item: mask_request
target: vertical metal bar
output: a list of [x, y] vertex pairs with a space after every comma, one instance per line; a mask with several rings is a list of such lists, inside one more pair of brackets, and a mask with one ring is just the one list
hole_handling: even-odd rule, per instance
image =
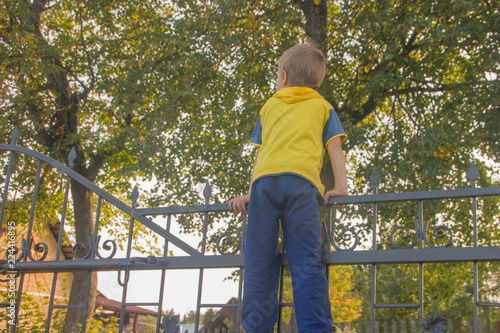
[[[34, 220], [36, 203], [37, 201], [37, 197], [39, 186], [41, 170], [41, 162], [42, 161], [38, 160], [36, 173], [34, 190], [33, 194], [29, 220], [28, 229], [26, 237], [26, 241], [30, 241]], [[17, 325], [18, 314], [20, 306], [25, 274], [21, 274], [19, 282], [19, 285], [17, 293], [16, 302], [15, 312], [14, 319], [15, 317], [14, 323], [11, 327], [11, 332], [15, 333]], [[26, 262], [29, 256], [25, 255], [22, 261]], [[30, 251], [30, 248], [27, 248], [26, 251]]]
[[[424, 302], [424, 266], [421, 261], [419, 264], [419, 331], [423, 333], [423, 324]], [[423, 250], [423, 240], [425, 236], [423, 233], [425, 232], [424, 227], [423, 206], [423, 202], [421, 199], [419, 202], [419, 224], [418, 229], [420, 230], [415, 231], [420, 234], [419, 241], [419, 248]]]
[[[281, 333], [282, 315], [283, 304], [284, 288], [284, 280], [285, 266], [281, 264], [280, 268], [280, 272], [279, 287], [280, 285], [279, 293], [279, 297], [278, 302], [279, 306], [278, 319], [278, 324], [277, 331]], [[284, 251], [284, 243], [282, 243], [281, 249], [281, 253], [285, 252]]]
[[370, 323], [371, 331], [369, 332], [374, 332], [375, 326], [375, 314], [376, 294], [376, 266], [377, 265], [373, 264], [371, 265], [372, 269], [372, 283], [371, 304], [371, 318]]
[[[241, 316], [242, 296], [243, 287], [244, 273], [244, 269], [240, 268], [240, 272], [238, 288], [238, 299], [237, 314], [236, 319], [237, 317], [236, 328], [236, 333], [240, 333]], [[247, 216], [246, 214], [242, 214], [242, 223], [241, 238], [240, 242], [241, 246], [240, 247], [240, 252], [242, 256], [244, 253], [244, 249], [246, 229], [246, 220]]]
[[[197, 301], [197, 305], [195, 325], [195, 332], [198, 332], [199, 328], [200, 313], [201, 307], [200, 308], [201, 303], [203, 283], [204, 273], [204, 268], [200, 268], [199, 273], [198, 290]], [[204, 212], [204, 217], [203, 232], [202, 241], [201, 254], [204, 255], [206, 250], [206, 246], [208, 223], [208, 212]], [[205, 200], [205, 205], [209, 205], [209, 202], [211, 194], [211, 189], [210, 184], [208, 180], [204, 189], [203, 193]]]
[[201, 305], [202, 292], [204, 275], [204, 268], [200, 268], [199, 271], [198, 290], [196, 310], [195, 328], [195, 332], [198, 332], [199, 330], [200, 311], [201, 309], [200, 305]]
[[98, 244], [96, 243], [97, 241], [97, 236], [99, 228], [100, 216], [102, 204], [102, 198], [100, 195], [98, 198], [96, 213], [95, 223], [94, 228], [93, 241], [95, 245], [92, 250], [90, 259], [94, 259], [96, 254]]
[[[474, 333], [479, 333], [479, 324], [478, 303], [478, 297], [479, 299], [478, 290], [478, 279], [479, 281], [478, 272], [478, 262], [474, 260], [473, 266], [474, 300]], [[473, 247], [477, 248], [478, 244], [477, 239], [477, 198], [472, 196], [472, 202], [473, 208], [472, 206], [473, 222]], [[476, 187], [474, 176], [471, 176], [471, 189]]]
[[[5, 182], [4, 189], [2, 196], [2, 200], [0, 208], [0, 228], [3, 224], [3, 219], [5, 211], [5, 207], [7, 200], [8, 193], [10, 184], [10, 179], [11, 177], [13, 160], [14, 152], [11, 151], [9, 158], [9, 159], [6, 178]], [[11, 144], [14, 145], [18, 135], [17, 126], [13, 131], [11, 135]]]
[[[128, 239], [126, 254], [126, 258], [131, 258], [131, 252], [135, 220], [133, 214], [134, 216], [134, 211], [136, 207], [136, 203], [138, 198], [138, 190], [136, 185], [131, 193], [132, 204], [130, 217], [130, 221]], [[128, 283], [130, 275], [130, 271], [127, 265], [125, 271], [124, 282], [122, 292], [122, 300], [120, 313], [119, 330], [120, 333], [123, 332], [123, 328], [125, 319], [126, 300], [128, 288]]]
[[[326, 245], [323, 249], [325, 249], [329, 252], [331, 248], [330, 243], [330, 236], [329, 234], [333, 228], [332, 208], [331, 207], [327, 207], [327, 211], [328, 215], [327, 220], [328, 226], [328, 230], [324, 231], [328, 234], [324, 236], [326, 236], [326, 240], [327, 244]], [[330, 271], [329, 269], [330, 265], [326, 264], [325, 267], [325, 273], [327, 284], [328, 301], [330, 302], [329, 286], [330, 280]]]
[[[372, 282], [371, 297], [371, 318], [370, 322], [371, 332], [375, 332], [375, 315], [376, 293], [376, 281], [377, 277], [376, 270], [376, 264], [372, 264], [371, 267]], [[372, 250], [375, 251], [377, 250], [376, 238], [377, 226], [377, 220], [378, 208], [377, 203], [373, 203], [372, 229]], [[370, 184], [373, 189], [373, 194], [378, 194], [379, 177], [375, 170], [373, 170], [370, 179]]]
[[[479, 327], [478, 304], [478, 262], [474, 260], [473, 265], [473, 271], [474, 305], [474, 332], [478, 333]], [[473, 222], [473, 247], [477, 248], [478, 244], [477, 243], [477, 198], [472, 196], [472, 200], [473, 208], [472, 206]], [[472, 162], [470, 167], [467, 173], [467, 177], [471, 183], [471, 187], [472, 189], [476, 188], [476, 181], [479, 177], [479, 172], [474, 162]]]
[[[68, 175], [66, 182], [64, 198], [61, 216], [57, 246], [55, 261], [59, 260], [62, 244], [64, 227], [68, 202], [70, 182], [71, 179]], [[56, 287], [57, 277], [58, 273], [54, 272], [50, 297], [47, 317], [46, 324], [46, 328], [45, 332], [49, 333], [50, 329], [52, 312]], [[73, 162], [70, 158], [70, 167], [72, 166], [74, 159], [73, 157]]]
[[[94, 227], [94, 231], [93, 235], [92, 240], [89, 244], [89, 247], [91, 247], [90, 258], [88, 259], [94, 259], [95, 257], [96, 251], [98, 251], [97, 236], [99, 226], [100, 216], [102, 201], [102, 197], [99, 195], [97, 204], [95, 222]], [[88, 308], [90, 293], [91, 281], [93, 272], [89, 270], [88, 274], [86, 286], [85, 301], [83, 309], [82, 332], [86, 332], [86, 328], [88, 313]]]
[[[165, 282], [166, 270], [164, 267], [162, 270], [160, 285], [159, 300], [159, 302], [157, 319], [156, 328], [156, 332], [160, 332], [160, 327], [162, 311], [162, 306], [164, 294], [164, 288]], [[167, 257], [168, 253], [169, 241], [165, 238], [163, 257]], [[167, 232], [170, 232], [171, 224], [171, 214], [168, 214], [167, 219], [166, 228], [165, 228]]]

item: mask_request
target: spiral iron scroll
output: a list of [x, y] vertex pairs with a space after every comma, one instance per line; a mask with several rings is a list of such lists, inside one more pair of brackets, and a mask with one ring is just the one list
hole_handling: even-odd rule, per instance
[[233, 245], [235, 238], [233, 235], [229, 234], [222, 234], [217, 240], [216, 248], [219, 254], [226, 255], [236, 254], [240, 249], [241, 247], [241, 239], [242, 241], [241, 233], [241, 229], [237, 229], [237, 244], [234, 250], [230, 252], [225, 252], [221, 247], [221, 246], [226, 247]]
[[410, 232], [408, 228], [404, 226], [398, 226], [393, 229], [390, 235], [390, 242], [394, 248], [403, 249], [411, 249], [415, 247], [420, 239], [424, 241], [426, 245], [432, 248], [444, 247], [448, 247], [451, 245], [453, 237], [453, 233], [450, 228], [444, 225], [440, 225], [435, 227], [432, 234], [433, 234], [434, 238], [440, 239], [446, 237], [446, 232], [449, 238], [447, 243], [443, 245], [439, 246], [430, 243], [427, 237], [427, 231], [429, 222], [427, 219], [424, 226], [423, 231], [419, 231], [419, 224], [417, 220], [418, 219], [414, 219], [414, 224], [416, 232], [413, 241], [410, 245], [406, 246], [400, 246], [396, 244], [394, 238], [395, 234], [399, 231], [399, 237], [404, 240], [410, 238]]
[[[47, 257], [48, 253], [48, 248], [47, 244], [41, 242], [35, 244], [32, 238], [27, 240], [22, 238], [22, 248], [21, 253], [19, 257], [15, 258], [15, 263], [19, 262], [24, 259], [28, 259], [31, 261], [43, 261]], [[8, 260], [12, 258], [12, 256], [16, 256], [19, 252], [19, 248], [15, 246], [10, 246], [5, 254]], [[41, 254], [39, 258], [32, 257], [31, 248], [34, 245], [33, 250], [37, 253]]]
[[328, 238], [332, 246], [338, 251], [352, 251], [358, 246], [359, 238], [358, 234], [354, 229], [350, 228], [345, 229], [339, 234], [341, 240], [347, 242], [351, 241], [354, 237], [354, 241], [353, 243], [350, 247], [346, 248], [341, 248], [337, 243], [335, 239], [335, 234], [336, 226], [334, 223], [331, 233], [328, 234]]
[[[88, 247], [84, 244], [80, 242], [74, 245], [72, 251], [73, 257], [77, 260], [89, 259], [94, 255], [101, 259], [109, 259], [113, 258], [117, 250], [117, 246], [115, 240], [107, 240], [102, 243], [102, 248], [107, 251], [112, 251], [109, 255], [105, 257], [100, 254], [99, 249], [99, 245], [101, 238], [100, 234], [93, 241], [91, 237], [88, 238], [90, 246]], [[77, 253], [81, 252], [87, 250], [84, 256], [81, 257], [77, 256]]]

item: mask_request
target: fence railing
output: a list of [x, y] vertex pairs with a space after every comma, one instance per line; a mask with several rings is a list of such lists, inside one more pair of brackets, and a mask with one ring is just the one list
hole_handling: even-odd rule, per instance
[[[240, 313], [242, 290], [243, 258], [246, 218], [243, 214], [236, 234], [225, 234], [220, 236], [215, 246], [216, 252], [207, 252], [208, 227], [216, 215], [228, 211], [228, 204], [210, 204], [211, 191], [208, 183], [204, 190], [205, 204], [196, 206], [144, 208], [136, 207], [139, 194], [136, 187], [131, 193], [131, 205], [126, 204], [89, 181], [66, 166], [42, 154], [15, 144], [17, 134], [14, 133], [11, 145], [0, 145], [0, 150], [5, 153], [2, 160], [4, 173], [0, 219], [6, 241], [5, 260], [0, 260], [0, 269], [8, 296], [2, 303], [7, 319], [5, 329], [15, 332], [19, 328], [25, 279], [31, 274], [53, 273], [52, 285], [46, 287], [49, 297], [46, 324], [48, 333], [51, 329], [53, 311], [70, 307], [56, 301], [56, 290], [61, 277], [57, 273], [83, 271], [117, 271], [117, 280], [122, 289], [121, 313], [118, 331], [123, 332], [125, 325], [125, 308], [133, 306], [155, 306], [158, 310], [156, 332], [175, 330], [175, 325], [162, 317], [165, 286], [169, 283], [165, 274], [167, 270], [184, 269], [198, 270], [198, 277], [195, 332], [199, 330], [200, 315], [202, 308], [231, 308]], [[329, 205], [371, 205], [369, 241], [362, 241], [361, 231], [356, 229], [356, 225], [346, 227], [335, 218], [334, 209], [328, 208], [328, 222], [324, 224], [326, 245], [323, 260], [324, 265], [371, 265], [371, 319], [369, 323], [370, 332], [377, 332], [376, 311], [380, 309], [408, 308], [418, 310], [418, 320], [414, 324], [418, 333], [427, 330], [424, 297], [424, 266], [429, 263], [446, 263], [467, 262], [472, 263], [474, 317], [472, 318], [473, 332], [482, 332], [478, 309], [485, 307], [500, 307], [497, 298], [487, 302], [480, 301], [478, 282], [478, 262], [500, 262], [500, 247], [497, 240], [493, 245], [478, 245], [477, 200], [484, 197], [499, 197], [500, 187], [476, 188], [477, 170], [473, 164], [468, 173], [471, 188], [405, 193], [377, 193], [379, 182], [378, 175], [374, 172], [370, 178], [372, 194], [335, 198], [330, 200]], [[91, 240], [86, 256], [73, 255], [74, 260], [67, 260], [59, 255], [63, 246], [63, 236], [67, 219], [70, 180], [76, 181], [93, 192], [96, 205], [94, 234], [89, 236]], [[59, 212], [60, 222], [55, 259], [50, 257], [49, 245], [35, 240], [34, 231], [35, 210], [37, 204], [42, 164], [50, 165], [65, 176], [65, 190], [63, 202]], [[418, 301], [410, 304], [384, 304], [377, 300], [377, 267], [386, 264], [414, 264], [418, 269]], [[428, 229], [430, 225], [424, 211], [425, 201], [457, 200], [471, 200], [471, 229], [472, 245], [456, 247], [453, 243], [454, 233], [449, 225], [437, 225], [431, 233]], [[21, 235], [6, 214], [13, 192], [20, 191], [12, 181], [22, 170], [13, 170], [15, 155], [29, 157], [36, 166], [31, 195], [32, 201], [28, 214], [29, 220]], [[231, 268], [239, 271], [237, 304], [206, 304], [202, 302], [203, 285], [205, 270], [214, 268]], [[128, 238], [125, 242], [127, 249], [124, 257], [115, 258], [117, 244], [113, 239], [102, 242], [99, 234], [101, 207], [104, 202], [113, 206], [127, 216]], [[379, 211], [381, 204], [414, 202], [418, 207], [412, 230], [407, 226], [395, 226], [387, 237], [392, 248], [381, 248]], [[127, 302], [127, 294], [130, 272], [142, 270], [155, 270], [161, 272], [157, 302], [139, 303]], [[131, 257], [132, 236], [136, 221], [159, 237], [163, 243], [163, 255]], [[175, 216], [191, 214], [199, 216], [203, 219], [201, 244], [197, 249], [170, 232], [171, 225]], [[87, 286], [86, 301], [80, 307], [84, 314], [83, 332], [86, 328], [85, 321], [93, 314], [88, 314], [86, 304], [90, 297]], [[183, 251], [185, 255], [169, 256], [169, 246], [175, 246]], [[156, 216], [166, 217], [166, 227], [162, 227], [151, 220]], [[240, 331], [240, 321], [237, 315], [235, 326], [236, 333]], [[283, 308], [292, 304], [282, 302], [283, 296], [281, 292], [280, 303]], [[69, 158], [69, 166], [75, 157], [73, 151]], [[282, 254], [283, 266], [287, 264], [286, 255]], [[283, 331], [284, 327], [279, 322], [278, 331]], [[75, 244], [81, 251], [83, 245]]]

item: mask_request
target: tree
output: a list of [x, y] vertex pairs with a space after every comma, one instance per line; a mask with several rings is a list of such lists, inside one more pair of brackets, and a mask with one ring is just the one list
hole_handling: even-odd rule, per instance
[[[148, 159], [142, 160], [140, 168], [134, 167], [141, 158], [139, 153], [146, 145], [147, 135], [144, 130], [151, 120], [150, 105], [155, 102], [158, 108], [163, 108], [166, 102], [159, 98], [161, 88], [149, 80], [168, 80], [159, 75], [152, 75], [151, 70], [159, 70], [154, 55], [146, 60], [146, 55], [166, 51], [168, 26], [169, 8], [158, 2], [130, 2], [119, 4], [108, 1], [79, 2], [63, 1], [28, 0], [16, 1], [4, 0], [1, 5], [0, 24], [2, 115], [2, 131], [15, 126], [20, 128], [22, 144], [47, 154], [64, 163], [71, 148], [76, 147], [77, 158], [72, 168], [90, 180], [103, 184], [115, 194], [129, 188], [129, 178], [147, 174]], [[93, 234], [93, 195], [74, 180], [71, 185], [76, 241], [88, 247], [88, 237]], [[69, 304], [83, 304], [86, 273], [76, 273]], [[65, 331], [74, 333], [83, 316], [82, 310], [68, 309]], [[89, 312], [93, 313], [96, 288], [96, 273], [92, 275]], [[144, 39], [155, 40], [156, 44], [142, 45]], [[162, 124], [169, 122], [167, 114]], [[150, 23], [155, 29], [148, 28]]]
[[203, 315], [202, 325], [205, 325], [210, 322], [211, 319], [215, 316], [216, 312], [211, 308], [210, 308], [206, 310], [206, 311]]
[[[425, 0], [413, 2], [387, 0], [369, 1], [350, 0], [208, 1], [177, 0], [168, 5], [161, 0], [116, 2], [108, 0], [75, 1], [25, 0], [3, 0], [0, 21], [1, 129], [9, 133], [14, 125], [19, 127], [23, 144], [65, 162], [71, 147], [76, 146], [75, 170], [115, 194], [128, 193], [130, 179], [157, 179], [157, 187], [145, 195], [148, 205], [190, 204], [200, 200], [195, 185], [210, 179], [215, 187], [215, 200], [220, 202], [243, 192], [248, 185], [252, 153], [246, 146], [259, 108], [272, 93], [277, 60], [285, 49], [309, 39], [324, 51], [329, 61], [329, 74], [320, 91], [335, 108], [350, 136], [346, 145], [354, 193], [366, 191], [364, 183], [374, 166], [384, 178], [386, 191], [420, 190], [460, 185], [466, 182], [461, 170], [476, 155], [476, 165], [484, 175], [480, 186], [492, 184], [490, 159], [498, 163], [499, 67], [499, 6], [492, 1]], [[77, 242], [86, 244], [88, 235], [92, 234], [92, 197], [73, 181], [72, 190]], [[201, 221], [184, 219], [185, 231], [199, 230]], [[326, 168], [323, 177], [328, 188], [334, 181]], [[82, 298], [74, 294], [71, 303]]]
[[181, 321], [180, 320], [180, 324], [194, 324], [196, 321], [196, 311], [192, 310], [189, 310], [188, 312], [184, 314]]

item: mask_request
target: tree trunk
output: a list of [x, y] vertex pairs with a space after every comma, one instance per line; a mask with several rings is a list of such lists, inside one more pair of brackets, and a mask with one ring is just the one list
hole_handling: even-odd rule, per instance
[[306, 19], [305, 31], [307, 35], [314, 44], [320, 49], [324, 51], [325, 50], [324, 45], [326, 40], [327, 22], [327, 0], [305, 0], [300, 3], [300, 6], [303, 12]]
[[[75, 251], [77, 256], [83, 257], [92, 246], [89, 242], [89, 236], [92, 236], [94, 232], [94, 224], [92, 198], [92, 192], [88, 190], [77, 182], [72, 179], [71, 188], [75, 218], [75, 228], [76, 242], [82, 244], [86, 247], [80, 251]], [[83, 271], [81, 272], [75, 272], [69, 299], [69, 305], [87, 305], [87, 311], [86, 316], [87, 320], [91, 318], [95, 309], [95, 302], [97, 290], [97, 272], [90, 272]], [[68, 333], [80, 332], [79, 325], [83, 324], [84, 313], [84, 309], [68, 309], [63, 332]], [[86, 301], [87, 284], [90, 275], [89, 295]]]

